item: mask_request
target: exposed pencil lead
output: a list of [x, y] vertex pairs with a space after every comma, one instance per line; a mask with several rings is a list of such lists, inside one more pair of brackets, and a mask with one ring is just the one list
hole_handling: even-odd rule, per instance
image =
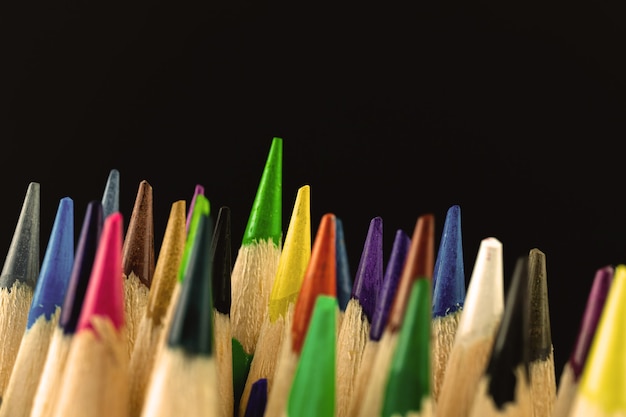
[[358, 300], [369, 323], [371, 323], [376, 306], [378, 293], [383, 280], [383, 222], [381, 217], [374, 217], [370, 222], [359, 265], [357, 271], [351, 296], [355, 299]]
[[409, 236], [399, 228], [396, 232], [389, 260], [384, 273], [383, 281], [374, 312], [370, 329], [370, 339], [376, 341], [380, 340], [386, 326], [389, 313], [397, 288], [398, 284], [411, 241]]
[[88, 203], [83, 221], [79, 238], [75, 251], [73, 263], [65, 297], [63, 303], [59, 320], [59, 325], [63, 330], [64, 334], [73, 334], [76, 330], [78, 320], [89, 281], [99, 241], [103, 226], [103, 211], [102, 204], [98, 201], [93, 200]]
[[352, 283], [352, 277], [350, 273], [349, 262], [343, 227], [343, 223], [340, 218], [336, 218], [337, 260], [337, 298], [340, 311], [345, 311], [348, 303], [351, 296], [353, 284]]
[[5, 288], [10, 292], [15, 282], [23, 283], [34, 289], [39, 275], [40, 265], [39, 256], [40, 234], [40, 184], [36, 182], [31, 182], [28, 187], [18, 220], [0, 276], [0, 287]]
[[123, 244], [123, 269], [124, 273], [128, 278], [133, 272], [145, 286], [150, 288], [155, 266], [154, 239], [153, 191], [151, 186], [146, 180], [142, 180], [140, 184]]
[[191, 220], [187, 234], [185, 245], [179, 268], [178, 276], [178, 280], [181, 284], [183, 282], [189, 259], [191, 253], [196, 240], [196, 235], [200, 218], [204, 216], [208, 216], [210, 213], [210, 204], [208, 199], [204, 195], [200, 194], [196, 196], [196, 202], [192, 214]]
[[174, 314], [167, 342], [171, 346], [181, 346], [188, 354], [209, 356], [213, 355], [213, 311], [211, 289], [212, 262], [210, 254], [210, 246], [214, 230], [212, 216], [201, 216], [199, 220], [196, 241], [193, 245], [189, 260], [189, 264], [183, 283], [183, 287]]
[[552, 343], [549, 308], [546, 263], [545, 254], [538, 249], [532, 248], [529, 254], [529, 304], [530, 308], [529, 325], [529, 361], [542, 360], [546, 360], [552, 352]]
[[103, 194], [101, 201], [103, 214], [104, 218], [108, 217], [109, 214], [119, 211], [120, 178], [120, 172], [116, 169], [111, 169], [107, 178]]
[[263, 417], [264, 415], [267, 401], [268, 389], [267, 378], [260, 378], [252, 384], [251, 390], [244, 417]]
[[113, 326], [118, 330], [124, 325], [124, 309], [122, 271], [123, 216], [119, 211], [109, 215], [104, 221], [103, 227], [82, 308], [77, 325], [77, 333], [84, 329], [92, 328], [92, 316], [99, 316], [108, 317], [111, 321]]
[[186, 230], [189, 230], [190, 225], [192, 216], [194, 209], [196, 200], [198, 195], [204, 195], [205, 190], [203, 186], [204, 185], [198, 184], [197, 183], [194, 189], [194, 193], [190, 202], [186, 218]]
[[74, 258], [74, 207], [73, 200], [67, 196], [60, 200], [38, 279], [28, 316], [27, 328], [31, 328], [38, 318], [44, 316], [46, 320], [50, 320], [57, 310], [62, 306], [65, 296]]
[[463, 253], [460, 208], [458, 205], [453, 205], [448, 209], [441, 239], [435, 263], [433, 275], [433, 300], [432, 313], [433, 317], [442, 317], [454, 312], [463, 308], [466, 293], [465, 290], [465, 277]]
[[486, 371], [489, 378], [488, 387], [488, 392], [497, 407], [502, 411], [507, 403], [515, 402], [516, 396], [516, 386], [519, 382], [515, 372], [520, 366], [527, 383], [529, 382], [528, 321], [528, 256], [520, 256], [517, 260], [509, 288], [507, 292], [502, 320], [498, 330]]
[[283, 142], [282, 138], [274, 137], [272, 141], [260, 182], [255, 197], [243, 238], [242, 244], [247, 245], [259, 240], [271, 240], [273, 244], [279, 246], [282, 238], [282, 176], [283, 154]]

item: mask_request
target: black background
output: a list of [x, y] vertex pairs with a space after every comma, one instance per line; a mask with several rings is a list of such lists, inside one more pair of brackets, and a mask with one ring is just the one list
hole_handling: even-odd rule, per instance
[[0, 164], [3, 216], [0, 222], [0, 254], [7, 251], [29, 181], [41, 183], [41, 250], [42, 258], [60, 197], [69, 196], [74, 199], [77, 234], [88, 200], [100, 199], [111, 167], [121, 171], [120, 211], [129, 219], [140, 180], [147, 180], [153, 186], [156, 247], [158, 251], [172, 202], [181, 199], [190, 200], [196, 183], [204, 186], [214, 214], [222, 204], [231, 207], [235, 254], [239, 245], [272, 137], [284, 138], [283, 222], [285, 231], [298, 187], [311, 184], [313, 234], [323, 213], [332, 212], [343, 219], [352, 272], [356, 270], [369, 222], [375, 216], [383, 217], [386, 258], [397, 228], [411, 234], [419, 214], [435, 213], [438, 245], [446, 211], [453, 203], [461, 206], [466, 277], [470, 276], [481, 238], [494, 236], [503, 243], [507, 283], [516, 257], [536, 247], [546, 254], [557, 377], [569, 355], [595, 271], [605, 265], [626, 262], [623, 141], [625, 104], [624, 11], [620, 4], [603, 1], [577, 5], [570, 2], [520, 1], [448, 1], [411, 4], [388, 2], [360, 3], [185, 0], [178, 2], [99, 2], [63, 1], [6, 2], [2, 6]]

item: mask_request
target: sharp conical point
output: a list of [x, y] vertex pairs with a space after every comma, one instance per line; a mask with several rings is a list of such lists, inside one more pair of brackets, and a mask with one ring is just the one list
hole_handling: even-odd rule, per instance
[[626, 340], [623, 336], [626, 332], [626, 265], [620, 264], [615, 267], [615, 271], [611, 285], [583, 371], [580, 381], [578, 395], [603, 411], [603, 415], [624, 415], [626, 411], [626, 397], [623, 389], [626, 384], [626, 362], [623, 355], [626, 350]]
[[503, 251], [501, 242], [493, 237], [488, 237], [481, 240], [468, 286], [464, 308], [457, 328], [456, 337], [460, 338], [474, 334], [481, 337], [490, 332], [499, 322], [503, 313], [504, 307]]
[[351, 297], [353, 285], [348, 256], [342, 220], [336, 217], [336, 237], [337, 241], [336, 245], [337, 253], [337, 297], [340, 311], [344, 312]]
[[335, 215], [330, 212], [322, 216], [317, 232], [311, 253], [311, 257], [304, 276], [300, 292], [296, 301], [292, 326], [292, 347], [294, 352], [300, 352], [309, 323], [311, 314], [317, 297], [321, 294], [331, 295], [336, 298], [336, 254]]
[[142, 180], [139, 186], [128, 227], [123, 244], [123, 266], [124, 274], [128, 277], [133, 273], [137, 276], [144, 285], [149, 288], [151, 284], [155, 266], [154, 237], [154, 228], [153, 195], [152, 187], [146, 180]]
[[396, 232], [390, 255], [389, 260], [384, 273], [383, 282], [374, 313], [370, 330], [370, 340], [380, 340], [380, 339], [385, 328], [393, 300], [399, 281], [410, 243], [410, 238], [403, 230], [399, 229]]
[[247, 245], [262, 240], [268, 241], [270, 240], [277, 246], [281, 244], [282, 234], [282, 176], [283, 154], [283, 142], [282, 138], [274, 137], [272, 141], [270, 149], [249, 217], [242, 242], [242, 245]]
[[103, 226], [103, 210], [101, 202], [95, 200], [88, 203], [74, 255], [74, 259], [66, 293], [59, 321], [59, 325], [66, 334], [73, 334], [76, 330], [78, 320], [89, 281], [97, 249]]
[[31, 327], [40, 316], [44, 315], [48, 321], [55, 313], [57, 308], [61, 308], [65, 296], [74, 258], [74, 204], [72, 198], [65, 197], [60, 200], [38, 279], [28, 317], [27, 328]]
[[210, 212], [210, 206], [209, 201], [204, 195], [200, 194], [197, 196], [195, 205], [192, 214], [190, 225], [188, 230], [182, 259], [179, 268], [178, 277], [178, 281], [182, 283], [184, 279], [186, 269], [188, 264], [188, 260], [194, 244], [196, 240], [195, 238], [197, 231], [200, 218], [204, 216], [209, 216]]
[[298, 189], [284, 244], [279, 260], [275, 279], [271, 290], [269, 304], [269, 318], [273, 322], [280, 316], [286, 313], [290, 304], [295, 302], [300, 291], [305, 272], [311, 257], [311, 225], [310, 202], [310, 185], [305, 185]]
[[186, 219], [186, 229], [188, 230], [190, 226], [192, 214], [194, 209], [196, 200], [198, 195], [204, 195], [205, 191], [204, 186], [200, 184], [196, 184], [192, 198], [190, 202]]
[[122, 265], [123, 217], [119, 211], [111, 214], [105, 219], [89, 281], [77, 327], [77, 331], [92, 328], [92, 317], [97, 316], [109, 318], [116, 329], [120, 329], [124, 324], [124, 297], [122, 277], [123, 272]]
[[584, 313], [576, 340], [569, 359], [574, 375], [577, 380], [582, 372], [588, 353], [591, 343], [596, 332], [597, 326], [609, 292], [614, 273], [614, 266], [608, 265], [597, 270], [588, 296]]
[[40, 265], [39, 256], [40, 234], [40, 184], [36, 182], [31, 182], [28, 186], [16, 226], [0, 276], [0, 287], [8, 288], [9, 292], [15, 282], [23, 283], [34, 289], [39, 273]]
[[120, 178], [120, 172], [116, 169], [111, 169], [108, 175], [103, 194], [101, 201], [103, 209], [103, 216], [106, 218], [110, 214], [119, 211]]
[[362, 252], [356, 275], [352, 293], [352, 297], [357, 300], [362, 308], [369, 323], [371, 323], [374, 311], [377, 301], [377, 296], [383, 280], [383, 222], [382, 218], [377, 216], [371, 219]]
[[552, 352], [552, 344], [548, 293], [546, 259], [545, 254], [537, 248], [532, 248], [529, 254], [529, 304], [530, 308], [529, 327], [529, 361], [542, 360], [546, 360]]
[[465, 289], [465, 278], [461, 224], [461, 214], [459, 205], [454, 205], [448, 209], [442, 235], [435, 263], [433, 275], [433, 307], [432, 311], [433, 317], [441, 317], [459, 310], [463, 308], [466, 294]]
[[212, 259], [210, 255], [212, 237], [214, 233], [214, 227], [212, 217], [208, 215], [202, 215], [199, 220], [197, 233], [195, 237], [196, 241], [189, 258], [189, 263], [181, 292], [177, 302], [168, 337], [168, 346], [180, 347], [186, 352], [193, 355], [211, 356], [213, 352], [213, 307], [211, 291]]

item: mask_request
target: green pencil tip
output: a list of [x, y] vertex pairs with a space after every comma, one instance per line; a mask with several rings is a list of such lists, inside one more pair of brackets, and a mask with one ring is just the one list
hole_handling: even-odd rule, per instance
[[311, 319], [293, 381], [288, 400], [288, 417], [331, 417], [335, 415], [335, 365], [336, 325], [338, 305], [336, 297], [320, 294], [316, 300]]
[[232, 362], [233, 384], [235, 411], [235, 415], [237, 415], [237, 410], [249, 372], [251, 364], [253, 358], [253, 354], [247, 354], [243, 346], [237, 339], [233, 338], [232, 341]]
[[187, 267], [189, 262], [189, 258], [192, 251], [201, 216], [209, 216], [210, 212], [210, 204], [208, 199], [203, 195], [198, 195], [194, 206], [189, 228], [187, 235], [177, 278], [179, 283], [183, 282]]
[[259, 240], [272, 240], [273, 243], [278, 246], [282, 238], [282, 172], [283, 150], [283, 142], [282, 138], [274, 137], [270, 149], [247, 224], [242, 241], [242, 245], [248, 245]]
[[431, 310], [430, 287], [430, 280], [422, 278], [414, 281], [407, 308], [404, 323], [400, 331], [397, 346], [392, 361], [387, 382], [382, 413], [383, 416], [400, 415], [404, 416], [411, 412], [418, 412], [422, 410], [423, 401], [431, 396], [430, 353]]

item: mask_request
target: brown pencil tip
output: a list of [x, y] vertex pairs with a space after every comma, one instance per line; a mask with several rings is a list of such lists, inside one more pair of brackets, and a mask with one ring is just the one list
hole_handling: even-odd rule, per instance
[[154, 237], [153, 198], [152, 186], [145, 180], [141, 180], [124, 241], [123, 254], [123, 270], [126, 277], [134, 273], [144, 285], [150, 288], [155, 268]]

